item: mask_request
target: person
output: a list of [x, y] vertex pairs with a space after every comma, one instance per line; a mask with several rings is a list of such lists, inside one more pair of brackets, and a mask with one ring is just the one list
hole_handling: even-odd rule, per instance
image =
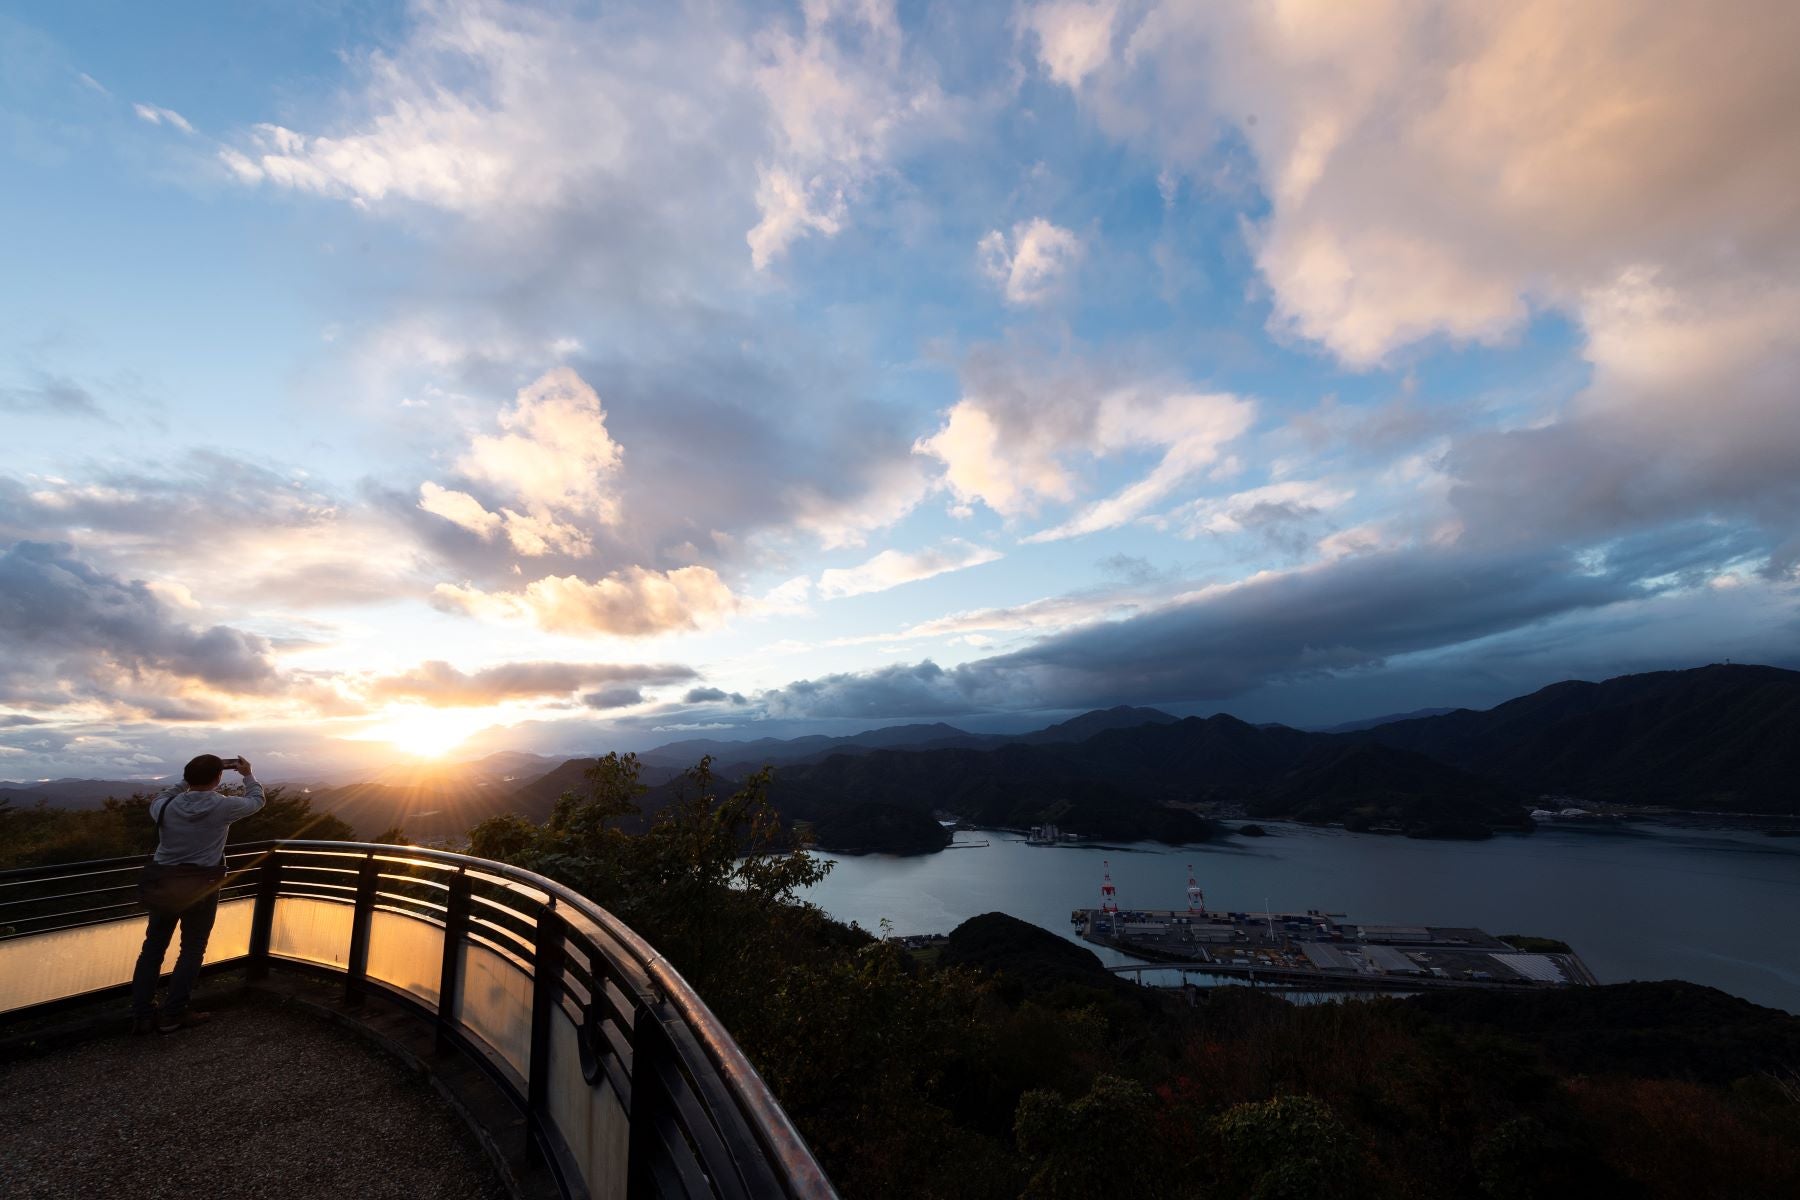
[[[248, 760], [205, 754], [193, 758], [184, 769], [182, 782], [160, 791], [151, 801], [149, 815], [158, 828], [158, 846], [141, 879], [138, 892], [149, 913], [145, 939], [132, 977], [133, 1032], [172, 1032], [206, 1021], [208, 1014], [188, 1010], [189, 997], [203, 961], [217, 911], [220, 888], [225, 875], [224, 851], [230, 824], [263, 808], [264, 792]], [[181, 932], [180, 950], [160, 1014], [154, 1000], [162, 963], [177, 925]], [[241, 774], [244, 795], [229, 796], [218, 793], [226, 768]]]

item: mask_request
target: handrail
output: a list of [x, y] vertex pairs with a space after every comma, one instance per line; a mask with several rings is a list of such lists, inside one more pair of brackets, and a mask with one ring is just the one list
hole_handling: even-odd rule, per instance
[[[470, 882], [509, 898], [508, 919], [537, 927], [536, 951], [525, 950], [537, 999], [532, 1002], [531, 1061], [528, 1115], [544, 1121], [546, 1080], [532, 1077], [547, 1070], [550, 1032], [544, 1014], [562, 1008], [569, 938], [574, 937], [586, 952], [571, 978], [589, 980], [587, 1007], [615, 1011], [605, 991], [616, 982], [633, 1015], [628, 1037], [635, 1050], [628, 1073], [633, 1110], [642, 1083], [646, 1098], [659, 1093], [679, 1107], [684, 1101], [668, 1088], [675, 1086], [714, 1121], [724, 1119], [706, 1075], [714, 1076], [773, 1175], [780, 1196], [825, 1200], [836, 1193], [793, 1123], [719, 1019], [666, 958], [620, 919], [572, 888], [533, 871], [489, 859], [422, 847], [294, 839], [229, 845], [227, 888], [240, 899], [255, 899], [249, 956], [254, 974], [269, 961], [270, 927], [277, 898], [354, 905], [345, 977], [347, 994], [354, 999], [366, 984], [370, 921], [377, 907], [407, 919], [426, 921], [428, 917], [377, 904], [377, 882], [387, 867], [436, 866], [454, 870], [443, 915], [447, 934], [470, 937]], [[0, 899], [14, 886], [77, 882], [134, 868], [149, 860], [142, 856], [0, 872]], [[307, 872], [325, 866], [312, 856], [350, 860], [334, 869], [344, 880], [329, 887], [336, 897], [321, 894], [322, 884], [295, 877], [284, 889], [280, 873], [288, 865]], [[7, 922], [56, 921], [78, 914], [66, 910], [0, 920], [0, 945], [52, 930], [6, 931]], [[739, 1180], [708, 1180], [715, 1195], [760, 1195], [759, 1168]], [[725, 1130], [690, 1129], [675, 1118], [701, 1161]], [[687, 1088], [679, 1072], [672, 1080], [653, 1064], [670, 1053], [692, 1073], [700, 1092]], [[633, 1156], [659, 1136], [668, 1145], [667, 1131], [638, 1130], [634, 1121], [631, 1136]], [[671, 1040], [645, 1026], [665, 1024], [672, 1016], [688, 1038]], [[461, 987], [451, 968], [451, 938], [446, 936], [445, 984]], [[633, 1194], [652, 1177], [633, 1164]], [[56, 926], [60, 931], [105, 923], [105, 917]], [[623, 959], [602, 976], [597, 956]], [[132, 907], [129, 902], [90, 910], [103, 913]], [[444, 889], [442, 880], [418, 879], [407, 881]], [[100, 892], [125, 890], [130, 882], [93, 889]], [[600, 942], [580, 928], [584, 922], [604, 938]], [[649, 981], [649, 992], [629, 980], [634, 976]], [[699, 1061], [680, 1043], [685, 1039], [699, 1052]], [[440, 1007], [451, 998], [440, 990]]]

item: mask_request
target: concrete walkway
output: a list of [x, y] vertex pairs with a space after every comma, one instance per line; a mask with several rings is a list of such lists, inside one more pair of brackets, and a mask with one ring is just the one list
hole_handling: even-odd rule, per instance
[[195, 1199], [201, 1197], [498, 1200], [507, 1194], [466, 1127], [429, 1084], [349, 1031], [324, 1020], [264, 1003], [219, 1010], [206, 1026], [167, 1036], [112, 1036], [0, 1066], [0, 1195], [13, 1200], [108, 1197]]

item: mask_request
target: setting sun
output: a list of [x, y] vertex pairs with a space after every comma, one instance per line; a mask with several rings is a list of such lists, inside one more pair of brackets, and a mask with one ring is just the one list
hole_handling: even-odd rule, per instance
[[357, 736], [357, 740], [386, 742], [405, 753], [424, 758], [437, 758], [454, 750], [478, 731], [495, 723], [492, 713], [486, 710], [448, 710], [425, 707], [410, 707], [392, 710]]

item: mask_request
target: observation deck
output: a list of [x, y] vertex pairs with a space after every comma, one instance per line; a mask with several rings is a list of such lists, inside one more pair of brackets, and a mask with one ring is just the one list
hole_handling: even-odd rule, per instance
[[[836, 1194], [801, 1137], [727, 1031], [671, 965], [630, 928], [580, 894], [543, 876], [494, 861], [424, 849], [355, 843], [289, 841], [232, 847], [205, 971], [243, 979], [213, 1023], [165, 1039], [224, 1080], [265, 1071], [265, 1059], [229, 1050], [279, 1039], [284, 1022], [317, 1020], [320, 1037], [344, 1039], [324, 1018], [355, 1029], [432, 1078], [484, 1148], [456, 1186], [472, 1196], [828, 1198]], [[0, 872], [0, 1037], [125, 994], [145, 927], [134, 889], [144, 858], [133, 858]], [[391, 1065], [340, 1047], [321, 1049], [309, 1069], [341, 1071], [343, 1087], [321, 1103], [355, 1113]], [[59, 1063], [117, 1080], [100, 1093], [102, 1104], [131, 1109], [126, 1078], [95, 1064], [93, 1042], [8, 1070], [54, 1081]], [[439, 1136], [435, 1098], [416, 1088], [379, 1112], [414, 1106], [421, 1136]], [[176, 1102], [164, 1110], [173, 1132], [185, 1116], [208, 1118]], [[241, 1194], [294, 1195], [277, 1177], [269, 1187], [238, 1187]], [[408, 1187], [364, 1190], [346, 1182], [350, 1194], [414, 1194]], [[136, 1154], [129, 1141], [115, 1141], [108, 1154]], [[179, 1055], [162, 1077], [175, 1080], [183, 1069]], [[122, 1042], [105, 1053], [127, 1056], [134, 1044]]]

